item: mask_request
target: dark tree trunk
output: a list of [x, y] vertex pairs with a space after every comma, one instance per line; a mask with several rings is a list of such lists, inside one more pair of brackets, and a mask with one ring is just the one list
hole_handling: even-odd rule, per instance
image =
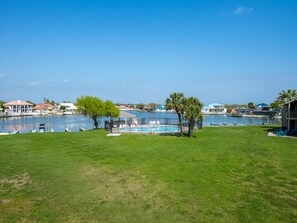
[[180, 113], [178, 113], [178, 115], [180, 130], [181, 136], [183, 136], [183, 132], [182, 123], [182, 118]]
[[98, 121], [96, 117], [93, 117], [94, 125], [96, 129], [98, 129], [98, 125], [99, 125]]
[[196, 121], [190, 121], [189, 119], [188, 128], [188, 135], [191, 139], [193, 137], [193, 133], [195, 122]]

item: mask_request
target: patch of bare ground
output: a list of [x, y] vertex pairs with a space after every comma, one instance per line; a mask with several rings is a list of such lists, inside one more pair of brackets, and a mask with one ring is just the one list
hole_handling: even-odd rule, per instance
[[28, 173], [26, 172], [20, 175], [16, 175], [10, 179], [5, 178], [1, 179], [0, 180], [0, 191], [2, 191], [3, 186], [6, 184], [10, 185], [12, 188], [19, 189], [23, 188], [27, 183], [31, 183], [30, 177]]
[[153, 206], [156, 208], [161, 205], [163, 205], [159, 195], [166, 189], [166, 184], [159, 182], [158, 183], [149, 181], [146, 176], [138, 172], [115, 171], [107, 168], [87, 167], [82, 170], [80, 174], [84, 181], [88, 182], [89, 192], [92, 196], [100, 197], [100, 203], [120, 201], [127, 202], [141, 200], [145, 202], [149, 207]]

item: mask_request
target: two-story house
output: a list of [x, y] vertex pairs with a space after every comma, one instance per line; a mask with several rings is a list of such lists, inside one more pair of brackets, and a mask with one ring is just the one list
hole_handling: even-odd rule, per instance
[[282, 127], [284, 127], [288, 129], [289, 131], [293, 130], [297, 130], [297, 99], [294, 100], [289, 102], [288, 102], [283, 105], [282, 112]]

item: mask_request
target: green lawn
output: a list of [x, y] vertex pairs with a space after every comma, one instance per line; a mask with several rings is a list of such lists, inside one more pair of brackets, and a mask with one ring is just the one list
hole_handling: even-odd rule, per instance
[[297, 138], [267, 137], [267, 126], [255, 127], [220, 127], [206, 128], [194, 134], [196, 138], [150, 135], [123, 135], [119, 137], [106, 137], [106, 132], [102, 130], [76, 133], [53, 133], [0, 136], [0, 222], [145, 222], [290, 222], [297, 222]]

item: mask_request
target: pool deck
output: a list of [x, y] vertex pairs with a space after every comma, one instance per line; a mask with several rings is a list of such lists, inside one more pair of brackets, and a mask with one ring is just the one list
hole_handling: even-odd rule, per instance
[[[171, 133], [175, 133], [179, 131], [179, 130], [178, 126], [174, 125], [148, 124], [144, 124], [146, 125], [133, 125], [129, 126], [129, 125], [121, 127], [123, 128], [119, 128], [114, 132], [124, 133], [143, 134], [158, 134]], [[165, 127], [164, 131], [158, 131], [158, 127], [159, 129], [160, 127], [164, 128]], [[177, 129], [172, 130], [171, 127], [176, 127]], [[167, 129], [168, 127], [168, 131]]]

